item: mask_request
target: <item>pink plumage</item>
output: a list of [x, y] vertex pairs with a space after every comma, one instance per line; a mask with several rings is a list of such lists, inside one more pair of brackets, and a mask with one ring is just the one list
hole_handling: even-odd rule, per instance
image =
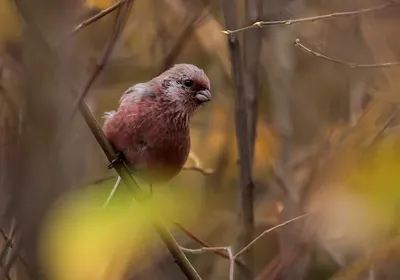
[[105, 134], [115, 149], [125, 157], [133, 173], [150, 184], [157, 183], [163, 183], [170, 180], [180, 172], [187, 159], [190, 149], [190, 122], [195, 112], [203, 103], [211, 100], [209, 80], [204, 71], [191, 64], [178, 64], [146, 83], [137, 84], [126, 91], [120, 99], [120, 105], [117, 111], [106, 113], [103, 129]]

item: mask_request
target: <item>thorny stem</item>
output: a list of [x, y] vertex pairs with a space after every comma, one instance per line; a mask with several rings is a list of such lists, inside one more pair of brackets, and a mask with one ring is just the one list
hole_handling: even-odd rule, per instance
[[311, 49], [300, 42], [300, 39], [296, 39], [294, 43], [294, 45], [303, 51], [316, 57], [325, 60], [335, 63], [347, 66], [351, 68], [376, 68], [383, 67], [400, 66], [400, 61], [370, 64], [359, 64], [352, 62], [345, 61], [333, 58], [326, 55], [320, 53]]
[[255, 28], [261, 28], [265, 26], [286, 25], [290, 25], [307, 22], [312, 22], [325, 19], [346, 16], [351, 16], [379, 10], [398, 4], [395, 2], [390, 2], [385, 4], [373, 7], [356, 10], [352, 11], [344, 12], [338, 12], [322, 15], [310, 17], [295, 19], [284, 20], [270, 21], [259, 21], [249, 26], [233, 30], [225, 30], [221, 32], [225, 34], [230, 35], [248, 30]]

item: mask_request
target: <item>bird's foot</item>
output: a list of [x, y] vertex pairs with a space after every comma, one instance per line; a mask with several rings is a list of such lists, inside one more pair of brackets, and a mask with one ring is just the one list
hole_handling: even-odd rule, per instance
[[111, 162], [108, 166], [108, 169], [111, 169], [115, 167], [115, 164], [120, 163], [122, 163], [125, 158], [123, 153], [119, 152], [118, 153], [117, 151], [116, 156]]

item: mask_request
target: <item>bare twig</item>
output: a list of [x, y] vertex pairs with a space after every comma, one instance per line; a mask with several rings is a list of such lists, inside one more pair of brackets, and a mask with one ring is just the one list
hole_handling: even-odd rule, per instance
[[381, 63], [367, 64], [359, 64], [352, 62], [345, 61], [333, 58], [313, 50], [304, 45], [300, 42], [300, 39], [296, 39], [294, 43], [294, 45], [305, 52], [314, 56], [321, 59], [329, 61], [335, 63], [347, 66], [351, 68], [376, 68], [383, 67], [400, 66], [400, 61], [390, 62]]
[[50, 146], [52, 150], [59, 150], [59, 144], [64, 138], [65, 133], [69, 131], [68, 127], [70, 126], [79, 108], [79, 105], [84, 99], [104, 68], [107, 62], [109, 61], [111, 54], [118, 39], [124, 29], [127, 20], [132, 6], [135, 0], [124, 0], [119, 7], [116, 17], [113, 31], [109, 38], [107, 43], [103, 50], [103, 54], [96, 64], [95, 69], [87, 81], [82, 91], [77, 95], [73, 104], [71, 112], [62, 122], [62, 124], [54, 139], [54, 142]]
[[385, 4], [373, 7], [356, 10], [352, 11], [344, 12], [338, 12], [322, 15], [310, 17], [295, 19], [284, 20], [270, 21], [259, 21], [249, 26], [233, 30], [225, 30], [221, 32], [225, 34], [230, 35], [236, 33], [246, 31], [255, 28], [261, 28], [265, 26], [286, 25], [290, 25], [307, 22], [312, 22], [320, 20], [338, 17], [347, 16], [351, 16], [379, 10], [392, 6], [396, 4], [395, 2], [390, 2]]
[[230, 263], [229, 276], [229, 280], [234, 280], [235, 264], [235, 259], [233, 255], [233, 253], [231, 247], [228, 247], [227, 250], [229, 257]]
[[194, 254], [200, 254], [206, 252], [215, 252], [226, 251], [229, 258], [230, 263], [229, 268], [229, 280], [233, 280], [234, 278], [234, 274], [235, 260], [232, 251], [231, 247], [204, 247], [197, 249], [191, 249], [180, 246], [180, 247], [184, 252]]
[[94, 16], [86, 20], [80, 24], [76, 26], [72, 32], [71, 31], [71, 36], [74, 35], [80, 31], [87, 26], [102, 18], [115, 10], [127, 1], [128, 0], [122, 0], [117, 2], [108, 8], [103, 10]]
[[237, 253], [236, 253], [234, 257], [235, 259], [237, 258], [243, 253], [247, 250], [255, 243], [260, 239], [266, 234], [279, 228], [291, 223], [295, 221], [303, 218], [309, 215], [309, 213], [308, 213], [301, 215], [284, 222], [277, 225], [265, 231], [258, 236], [246, 246], [241, 250]]
[[[204, 247], [214, 247], [204, 241], [188, 230], [183, 226], [179, 223], [175, 221], [170, 221], [176, 226], [190, 238], [196, 242]], [[230, 259], [229, 255], [226, 251], [222, 250], [211, 251], [217, 255], [221, 256], [221, 257], [229, 260]], [[247, 267], [238, 259], [235, 259], [235, 262], [238, 267], [242, 269], [247, 273], [249, 272]]]
[[194, 254], [200, 254], [206, 252], [212, 252], [227, 251], [225, 250], [229, 247], [204, 247], [197, 249], [191, 249], [180, 246], [183, 252]]

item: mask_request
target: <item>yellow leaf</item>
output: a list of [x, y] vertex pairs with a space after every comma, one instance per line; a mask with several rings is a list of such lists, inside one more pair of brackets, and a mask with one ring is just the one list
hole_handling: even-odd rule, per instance
[[[52, 280], [95, 280], [122, 279], [128, 268], [137, 267], [143, 268], [143, 261], [154, 251], [150, 245], [154, 244], [153, 222], [168, 217], [178, 217], [184, 221], [189, 221], [192, 214], [193, 206], [191, 202], [194, 198], [180, 193], [163, 192], [142, 203], [132, 203], [132, 193], [128, 190], [120, 190], [118, 196], [106, 207], [101, 206], [105, 200], [106, 193], [104, 188], [93, 188], [86, 191], [79, 191], [61, 200], [50, 213], [44, 225], [40, 240], [40, 255], [42, 263]], [[135, 266], [130, 264], [141, 261], [140, 266]], [[182, 212], [182, 207], [187, 210]]]

